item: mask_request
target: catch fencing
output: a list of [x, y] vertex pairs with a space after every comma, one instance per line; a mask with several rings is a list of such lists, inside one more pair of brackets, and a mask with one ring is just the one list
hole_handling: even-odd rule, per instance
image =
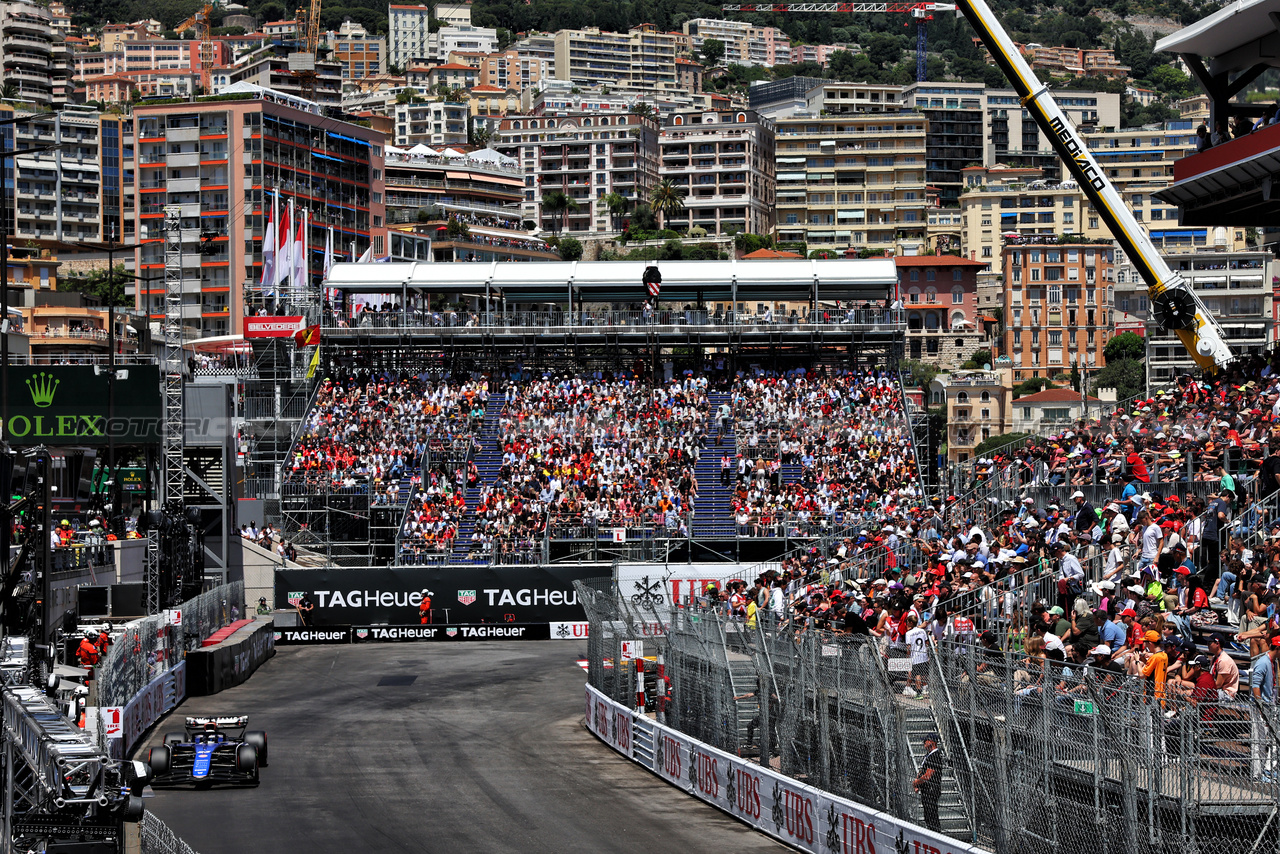
[[172, 610], [137, 620], [126, 625], [122, 634], [105, 652], [95, 669], [97, 705], [106, 707], [125, 706], [154, 680], [181, 662], [186, 652], [198, 648], [200, 643], [219, 629], [246, 615], [243, 582], [234, 582], [213, 589], [183, 603]]
[[178, 836], [162, 821], [148, 810], [140, 823], [140, 846], [141, 854], [198, 854], [193, 848]]
[[[1023, 653], [981, 654], [969, 638], [933, 643], [926, 663], [913, 665], [907, 650], [882, 645], [877, 639], [745, 623], [699, 607], [640, 609], [616, 596], [606, 583], [578, 587], [589, 621], [589, 682], [604, 695], [632, 708], [636, 705], [636, 667], [622, 656], [624, 642], [642, 641], [644, 656], [662, 656], [662, 679], [646, 665], [645, 702], [659, 720], [689, 737], [817, 788], [917, 825], [931, 825], [957, 842], [1004, 854], [1034, 851], [1091, 854], [1102, 851], [1220, 854], [1276, 850], [1280, 835], [1274, 812], [1279, 801], [1275, 707], [1248, 700], [1193, 702], [1170, 694], [1159, 701], [1142, 678], [1022, 661]], [[938, 734], [945, 759], [934, 821], [913, 784], [925, 758], [925, 735]], [[928, 697], [903, 693], [909, 679], [929, 689]]]

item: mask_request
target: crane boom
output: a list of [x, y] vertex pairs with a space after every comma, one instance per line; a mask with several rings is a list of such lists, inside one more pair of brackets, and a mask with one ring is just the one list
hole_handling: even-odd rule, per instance
[[958, 0], [958, 5], [1020, 97], [1023, 107], [1031, 114], [1146, 283], [1156, 319], [1167, 328], [1172, 329], [1200, 367], [1212, 371], [1234, 358], [1214, 317], [1185, 279], [1169, 268], [1149, 238], [1043, 83], [1036, 77], [985, 0]]

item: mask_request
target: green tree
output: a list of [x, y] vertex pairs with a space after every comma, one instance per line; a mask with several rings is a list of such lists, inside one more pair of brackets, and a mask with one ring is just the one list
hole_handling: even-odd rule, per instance
[[622, 194], [615, 191], [608, 194], [603, 197], [603, 201], [610, 214], [614, 231], [619, 232], [623, 231], [621, 225], [623, 216], [625, 215], [631, 204], [631, 200]]
[[1094, 377], [1093, 384], [1095, 388], [1116, 388], [1117, 400], [1124, 400], [1135, 396], [1145, 388], [1145, 370], [1142, 362], [1134, 359], [1121, 359], [1114, 361], [1108, 360], [1108, 364]]
[[725, 45], [722, 41], [715, 39], [706, 39], [703, 43], [701, 50], [705, 64], [709, 67], [715, 67], [724, 56], [726, 49]]
[[872, 64], [879, 68], [892, 67], [900, 62], [903, 50], [901, 41], [898, 37], [883, 33], [876, 33], [870, 40], [866, 48], [866, 52]]
[[982, 369], [987, 365], [994, 365], [991, 350], [987, 348], [983, 348], [973, 352], [970, 356], [961, 366], [962, 369], [971, 370], [978, 370]]
[[553, 232], [558, 234], [563, 227], [564, 216], [567, 212], [577, 210], [579, 206], [575, 200], [558, 190], [553, 190], [543, 195], [542, 204], [543, 211], [552, 215], [553, 227]]
[[584, 249], [583, 244], [576, 238], [569, 236], [560, 239], [558, 243], [558, 250], [561, 260], [566, 261], [577, 261], [582, 259]]
[[1033, 433], [1013, 432], [1006, 434], [993, 436], [979, 443], [974, 450], [975, 457], [981, 457], [1005, 445], [1034, 437]]
[[652, 116], [655, 114], [651, 105], [646, 102], [640, 101], [630, 107], [629, 112], [634, 115], [641, 116]]
[[0, 100], [11, 101], [20, 99], [20, 91], [17, 82], [12, 80], [6, 80], [0, 88]]
[[1072, 389], [1078, 393], [1081, 389], [1081, 373], [1079, 369], [1078, 361], [1072, 363], [1072, 366], [1070, 374], [1070, 381]]
[[650, 199], [652, 209], [660, 215], [660, 223], [665, 221], [670, 215], [678, 213], [684, 209], [684, 200], [687, 194], [684, 189], [673, 184], [670, 179], [664, 179], [652, 188]]
[[667, 241], [662, 248], [660, 260], [680, 260], [684, 258], [684, 247], [682, 241], [673, 238]]
[[941, 368], [936, 364], [913, 360], [902, 361], [902, 369], [905, 381], [909, 375], [910, 380], [906, 386], [913, 388], [917, 387], [926, 391], [937, 375], [941, 372]]
[[60, 288], [81, 293], [98, 298], [103, 305], [112, 305], [118, 307], [133, 306], [133, 299], [125, 294], [126, 287], [132, 280], [132, 276], [123, 264], [116, 264], [110, 276], [105, 269], [91, 271], [86, 275], [73, 275], [60, 282]]
[[747, 232], [741, 232], [734, 236], [735, 249], [740, 253], [745, 255], [763, 248], [772, 248], [773, 242], [769, 236], [756, 234]]
[[1145, 339], [1134, 332], [1124, 332], [1111, 338], [1104, 347], [1103, 355], [1108, 364], [1114, 361], [1127, 360], [1143, 360], [1146, 354]]
[[658, 221], [650, 204], [643, 203], [636, 205], [631, 217], [631, 229], [643, 231], [656, 231], [658, 228]]
[[454, 218], [450, 218], [446, 227], [446, 232], [451, 239], [458, 240], [471, 236], [468, 224], [461, 220]]
[[1039, 392], [1051, 384], [1049, 379], [1041, 377], [1026, 380], [1014, 388], [1013, 395], [1015, 399]]
[[1195, 94], [1196, 86], [1187, 74], [1169, 64], [1161, 64], [1152, 69], [1148, 78], [1153, 87], [1162, 94], [1173, 99], [1179, 99], [1189, 97]]

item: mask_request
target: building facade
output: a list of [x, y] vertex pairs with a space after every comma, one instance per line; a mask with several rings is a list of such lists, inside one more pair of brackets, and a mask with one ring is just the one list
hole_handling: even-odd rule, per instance
[[14, 171], [10, 202], [15, 209], [15, 239], [45, 245], [60, 241], [96, 241], [100, 238], [102, 224], [100, 202], [101, 177], [99, 155], [99, 120], [96, 112], [80, 112], [67, 109], [60, 113], [41, 114], [14, 125], [17, 147], [26, 149], [60, 142], [61, 148], [11, 158], [10, 163]]
[[[1162, 256], [1171, 269], [1183, 277], [1203, 301], [1222, 329], [1224, 338], [1235, 355], [1259, 352], [1273, 340], [1275, 327], [1274, 312], [1275, 307], [1273, 278], [1278, 271], [1273, 253], [1265, 251], [1232, 251], [1224, 245], [1219, 249], [1193, 249]], [[1122, 250], [1118, 250], [1112, 324], [1116, 332], [1131, 331], [1144, 335], [1148, 342], [1147, 367], [1152, 383], [1169, 384], [1177, 375], [1196, 371], [1196, 365], [1177, 337], [1153, 321], [1146, 287], [1132, 262]]]
[[427, 101], [407, 104], [394, 103], [395, 128], [394, 143], [397, 147], [406, 148], [421, 144], [437, 149], [455, 145], [465, 145], [468, 140], [468, 123], [470, 112], [467, 103], [448, 101]]
[[971, 458], [976, 447], [984, 440], [1010, 432], [1012, 425], [1012, 407], [1017, 404], [1012, 400], [1012, 380], [1008, 368], [986, 371], [954, 371], [946, 381], [945, 389], [947, 428], [948, 461], [952, 463], [963, 462]]
[[986, 265], [962, 257], [942, 255], [895, 256], [899, 279], [898, 293], [907, 313], [907, 358], [930, 362], [948, 368], [958, 368], [975, 350], [990, 344], [979, 311], [977, 291], [978, 274]]
[[624, 33], [604, 32], [597, 28], [559, 30], [555, 35], [555, 74], [558, 79], [567, 80], [579, 85], [608, 84], [656, 90], [674, 89], [677, 85], [675, 62], [677, 50], [675, 37], [645, 24]]
[[[386, 242], [383, 136], [369, 129], [328, 118], [316, 105], [271, 92], [259, 99], [142, 106], [134, 111], [139, 178], [136, 233], [143, 246], [137, 251], [136, 266], [142, 276], [164, 276], [164, 215], [166, 205], [179, 205], [182, 220], [184, 284], [182, 315], [185, 336], [192, 337], [241, 333], [246, 305], [263, 305], [261, 245], [274, 191], [278, 191], [284, 211], [289, 200], [310, 212], [309, 246], [314, 250], [325, 245], [327, 227], [335, 229], [335, 243], [344, 251], [362, 252], [371, 245], [375, 256], [384, 255]], [[164, 315], [162, 280], [138, 287], [137, 307], [157, 320]], [[317, 284], [323, 261], [319, 252], [309, 252], [310, 279]]]
[[1112, 334], [1110, 299], [1115, 282], [1115, 250], [1111, 242], [1060, 242], [1047, 238], [1042, 240], [1029, 239], [1005, 245], [1002, 255], [1005, 331], [1000, 355], [1010, 357], [1015, 383], [1035, 377], [1052, 377], [1069, 371], [1076, 362], [1082, 370], [1104, 367], [1103, 347]]
[[37, 105], [48, 106], [64, 102], [59, 96], [59, 90], [66, 85], [69, 75], [63, 35], [54, 29], [52, 15], [48, 8], [32, 2], [15, 1], [0, 3], [0, 73], [5, 85], [12, 84], [16, 87], [16, 99]]
[[[628, 113], [564, 116], [506, 116], [500, 121], [493, 147], [519, 163], [525, 175], [523, 219], [532, 221], [547, 232], [562, 226], [566, 232], [607, 234], [613, 232], [612, 217], [603, 197], [615, 192], [634, 202], [647, 203], [652, 187], [658, 182], [658, 126], [654, 117]], [[543, 208], [542, 200], [553, 191], [563, 192], [577, 206], [560, 216]]]
[[385, 38], [338, 32], [329, 36], [328, 43], [333, 50], [331, 58], [341, 65], [342, 79], [347, 80], [358, 80], [381, 74], [386, 70], [387, 58], [387, 42]]
[[679, 113], [666, 117], [659, 140], [660, 154], [659, 180], [668, 180], [686, 192], [683, 211], [664, 217], [663, 225], [670, 228], [701, 227], [709, 234], [730, 234], [740, 232], [771, 234], [775, 224], [775, 137], [773, 123], [752, 110]]
[[388, 6], [388, 55], [390, 63], [403, 69], [415, 60], [425, 60], [430, 58], [430, 37], [429, 22], [432, 17], [430, 9], [424, 5], [399, 5], [393, 4]]
[[777, 230], [780, 241], [805, 243], [809, 251], [826, 249], [839, 252], [864, 248], [897, 255], [921, 253], [925, 245], [927, 217], [926, 180], [926, 120], [920, 113], [854, 113], [838, 117], [797, 115], [777, 121]]
[[964, 185], [963, 169], [982, 161], [985, 148], [983, 133], [982, 86], [978, 84], [954, 84], [916, 83], [903, 88], [902, 104], [923, 114], [928, 121], [926, 178], [930, 187], [938, 189], [939, 203], [943, 208], [957, 208]]

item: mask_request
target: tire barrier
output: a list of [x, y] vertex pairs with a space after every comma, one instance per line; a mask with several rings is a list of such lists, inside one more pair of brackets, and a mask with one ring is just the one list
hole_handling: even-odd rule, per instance
[[587, 684], [585, 717], [588, 729], [610, 747], [671, 784], [792, 847], [815, 854], [870, 854], [874, 852], [909, 852], [923, 854], [989, 854], [984, 850], [952, 839], [919, 826], [822, 791], [695, 740], [618, 704]]

